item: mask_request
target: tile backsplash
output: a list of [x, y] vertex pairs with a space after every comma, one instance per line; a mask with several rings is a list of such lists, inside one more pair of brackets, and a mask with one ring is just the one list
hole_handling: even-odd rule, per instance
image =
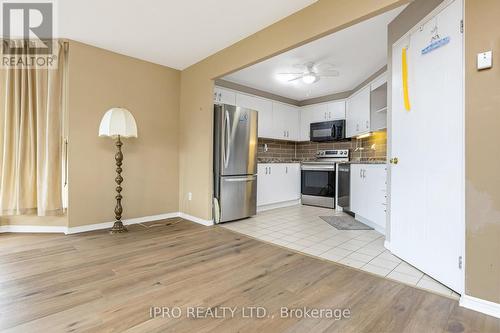
[[[383, 131], [373, 132], [369, 137], [360, 139], [355, 138], [350, 141], [320, 143], [312, 142], [294, 142], [259, 138], [258, 143], [258, 159], [262, 161], [270, 160], [295, 161], [303, 161], [315, 159], [316, 154], [318, 150], [333, 149], [350, 149], [350, 159], [355, 161], [372, 160], [386, 160], [387, 156], [387, 135], [385, 130]], [[265, 151], [265, 145], [267, 145], [267, 151]]]

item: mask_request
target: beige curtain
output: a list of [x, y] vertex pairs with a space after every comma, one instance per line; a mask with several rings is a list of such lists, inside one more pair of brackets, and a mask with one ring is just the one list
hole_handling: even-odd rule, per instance
[[62, 126], [63, 122], [63, 94], [64, 86], [63, 82], [66, 59], [66, 53], [63, 41], [54, 43], [54, 52], [57, 56], [57, 69], [35, 69], [23, 67], [14, 69], [1, 69], [0, 120], [0, 215], [17, 215], [36, 214], [40, 216], [63, 214], [62, 200], [63, 142]]

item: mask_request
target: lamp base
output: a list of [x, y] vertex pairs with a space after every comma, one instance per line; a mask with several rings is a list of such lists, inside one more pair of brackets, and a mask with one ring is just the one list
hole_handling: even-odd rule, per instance
[[128, 232], [128, 229], [123, 225], [122, 221], [115, 221], [113, 226], [111, 230], [110, 229], [110, 234], [112, 234]]

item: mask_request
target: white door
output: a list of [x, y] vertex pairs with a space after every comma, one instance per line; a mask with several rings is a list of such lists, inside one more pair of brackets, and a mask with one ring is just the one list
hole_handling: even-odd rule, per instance
[[[463, 250], [465, 229], [464, 224], [464, 170], [463, 57], [463, 37], [460, 31], [460, 23], [463, 16], [462, 1], [456, 0], [440, 11], [424, 24], [414, 28], [411, 33], [393, 46], [392, 103], [390, 138], [390, 157], [398, 157], [398, 163], [390, 165], [390, 250], [398, 256], [459, 293], [464, 291], [464, 275], [459, 266]], [[409, 93], [411, 109], [408, 113], [404, 107], [402, 80], [402, 50], [408, 46]], [[423, 56], [421, 51], [429, 45], [436, 27], [441, 38], [450, 37], [449, 43]]]

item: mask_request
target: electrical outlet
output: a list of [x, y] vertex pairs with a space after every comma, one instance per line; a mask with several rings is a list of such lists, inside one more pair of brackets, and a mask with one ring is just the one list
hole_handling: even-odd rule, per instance
[[488, 69], [492, 68], [492, 51], [486, 51], [488, 52], [479, 53], [477, 56], [477, 69], [480, 70]]
[[192, 199], [192, 192], [189, 192], [188, 195], [188, 201], [191, 201]]

